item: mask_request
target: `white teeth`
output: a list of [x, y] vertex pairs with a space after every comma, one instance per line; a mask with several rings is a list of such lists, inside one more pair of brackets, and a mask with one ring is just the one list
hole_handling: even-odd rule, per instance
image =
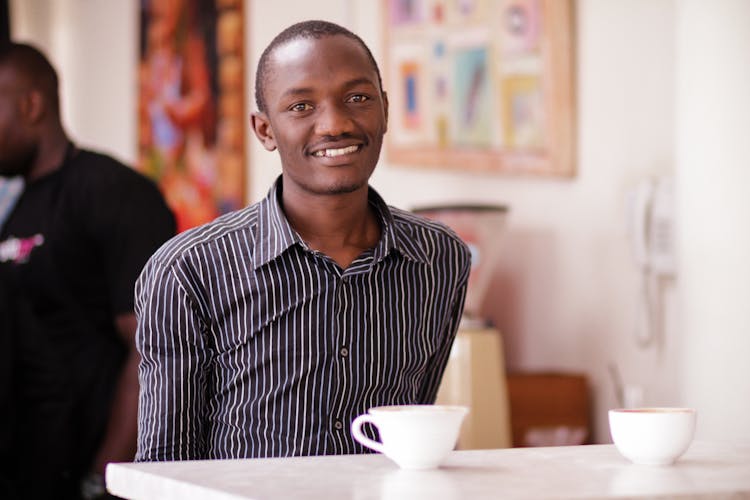
[[335, 157], [355, 152], [359, 149], [359, 145], [354, 145], [346, 147], [337, 149], [329, 149], [316, 151], [313, 156], [320, 157]]

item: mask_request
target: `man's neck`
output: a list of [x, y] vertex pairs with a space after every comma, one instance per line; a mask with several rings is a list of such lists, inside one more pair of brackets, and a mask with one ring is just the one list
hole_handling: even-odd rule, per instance
[[339, 195], [321, 196], [302, 196], [292, 195], [284, 188], [282, 205], [289, 222], [311, 249], [321, 252], [331, 258], [344, 269], [364, 251], [375, 246], [380, 238], [381, 230], [378, 218], [368, 202], [368, 188], [366, 186], [356, 192]]
[[25, 177], [26, 183], [31, 182], [47, 175], [53, 172], [61, 167], [65, 159], [68, 150], [69, 140], [62, 128], [57, 127], [45, 135], [40, 141], [38, 150], [32, 166]]

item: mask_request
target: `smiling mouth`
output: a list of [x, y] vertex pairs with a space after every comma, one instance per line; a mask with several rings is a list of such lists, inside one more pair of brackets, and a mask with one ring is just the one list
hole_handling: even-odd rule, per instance
[[324, 157], [331, 158], [340, 156], [356, 152], [361, 149], [361, 145], [352, 145], [344, 148], [328, 149], [319, 150], [314, 152], [312, 156], [319, 157]]

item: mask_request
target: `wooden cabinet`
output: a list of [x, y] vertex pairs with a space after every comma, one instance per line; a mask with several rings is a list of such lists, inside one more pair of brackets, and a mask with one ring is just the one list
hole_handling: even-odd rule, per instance
[[591, 443], [591, 431], [589, 389], [586, 377], [581, 374], [553, 373], [512, 373], [507, 376], [513, 442], [513, 446], [548, 446], [582, 444]]

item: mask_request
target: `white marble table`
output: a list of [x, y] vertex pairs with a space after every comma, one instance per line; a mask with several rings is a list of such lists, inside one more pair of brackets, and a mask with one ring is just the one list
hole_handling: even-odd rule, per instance
[[392, 499], [469, 500], [487, 498], [631, 498], [641, 497], [690, 498], [750, 498], [750, 443], [739, 444], [695, 442], [677, 464], [665, 467], [632, 465], [619, 455], [613, 445], [602, 445], [462, 451], [454, 451], [442, 468], [429, 471], [403, 471], [381, 455], [310, 457], [297, 458], [109, 464], [106, 479], [109, 492], [130, 499], [190, 500], [287, 499]]

